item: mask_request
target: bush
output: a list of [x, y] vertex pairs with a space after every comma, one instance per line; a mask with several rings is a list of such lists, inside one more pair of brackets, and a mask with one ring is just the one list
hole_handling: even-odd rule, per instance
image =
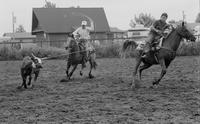
[[181, 43], [177, 51], [177, 55], [180, 56], [193, 56], [200, 55], [200, 42], [185, 42], [187, 43], [184, 42], [182, 43]]
[[19, 50], [16, 49], [12, 47], [4, 47], [0, 49], [0, 60], [20, 60], [25, 56], [31, 55], [31, 53], [32, 53], [37, 56], [40, 57], [48, 57], [53, 56], [51, 57], [58, 56], [64, 54], [66, 54], [66, 50], [57, 48], [42, 48], [38, 47], [30, 48], [26, 48]]
[[107, 58], [119, 57], [120, 53], [121, 46], [118, 44], [106, 44], [108, 45], [97, 46], [95, 47], [96, 51], [97, 57], [102, 58], [109, 57]]

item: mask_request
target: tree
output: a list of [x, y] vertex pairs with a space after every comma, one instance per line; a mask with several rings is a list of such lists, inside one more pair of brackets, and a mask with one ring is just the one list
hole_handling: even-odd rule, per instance
[[135, 15], [134, 20], [132, 19], [130, 22], [130, 26], [133, 27], [137, 24], [141, 24], [145, 26], [143, 27], [150, 27], [153, 23], [155, 20], [156, 19], [152, 16], [150, 15], [152, 14], [146, 14], [148, 13], [143, 14], [145, 13], [140, 13], [138, 17]]
[[20, 33], [21, 32], [26, 32], [23, 26], [24, 25], [19, 25], [17, 29], [16, 28], [16, 32]]
[[198, 14], [195, 21], [196, 23], [200, 23], [200, 13], [198, 13]]
[[44, 8], [56, 8], [56, 4], [49, 1], [45, 0], [45, 3]]

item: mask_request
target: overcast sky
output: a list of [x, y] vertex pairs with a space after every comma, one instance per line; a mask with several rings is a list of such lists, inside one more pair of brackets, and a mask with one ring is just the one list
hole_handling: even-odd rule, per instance
[[[139, 15], [139, 13], [150, 13], [153, 17], [158, 18], [159, 18], [162, 12], [167, 12], [169, 16], [168, 20], [169, 20], [173, 19], [178, 21], [178, 20], [182, 19], [182, 11], [184, 11], [186, 16], [186, 21], [190, 22], [194, 22], [199, 11], [199, 0], [50, 0], [51, 2], [56, 3], [57, 7], [63, 8], [66, 7], [76, 6], [85, 7], [103, 7], [106, 13], [106, 16], [108, 20], [109, 25], [115, 27], [117, 27], [121, 29], [126, 29], [130, 28], [129, 24], [131, 19], [134, 18], [134, 15]], [[14, 13], [17, 18], [17, 22], [15, 27], [17, 27], [20, 23], [24, 26], [26, 31], [29, 32], [31, 31], [32, 22], [32, 8], [38, 7], [42, 7], [45, 3], [45, 0], [0, 0], [0, 16], [1, 14], [0, 23], [0, 36], [1, 36], [6, 32], [12, 32], [12, 12], [15, 12]]]

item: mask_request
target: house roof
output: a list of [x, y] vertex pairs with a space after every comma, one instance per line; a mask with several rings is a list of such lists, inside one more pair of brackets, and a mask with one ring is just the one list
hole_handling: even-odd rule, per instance
[[36, 38], [36, 36], [31, 34], [30, 32], [24, 32], [16, 33], [18, 32], [14, 33], [4, 33], [3, 36], [6, 37], [14, 38], [19, 39], [32, 39]]
[[110, 27], [110, 31], [112, 32], [121, 33], [127, 32], [116, 27]]
[[93, 21], [95, 26], [95, 32], [106, 32], [110, 31], [108, 22], [103, 8], [33, 8], [32, 27], [32, 31], [33, 35], [35, 32], [43, 31], [47, 33], [66, 33], [74, 31], [74, 29], [80, 26], [82, 20], [86, 20], [87, 21], [89, 26], [90, 26], [90, 22], [88, 18], [86, 16], [90, 17]]

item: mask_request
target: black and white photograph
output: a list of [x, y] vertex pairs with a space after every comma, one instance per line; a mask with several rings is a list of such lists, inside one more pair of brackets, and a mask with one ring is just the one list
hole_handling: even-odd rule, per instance
[[200, 0], [0, 0], [0, 112], [0, 124], [200, 124]]

